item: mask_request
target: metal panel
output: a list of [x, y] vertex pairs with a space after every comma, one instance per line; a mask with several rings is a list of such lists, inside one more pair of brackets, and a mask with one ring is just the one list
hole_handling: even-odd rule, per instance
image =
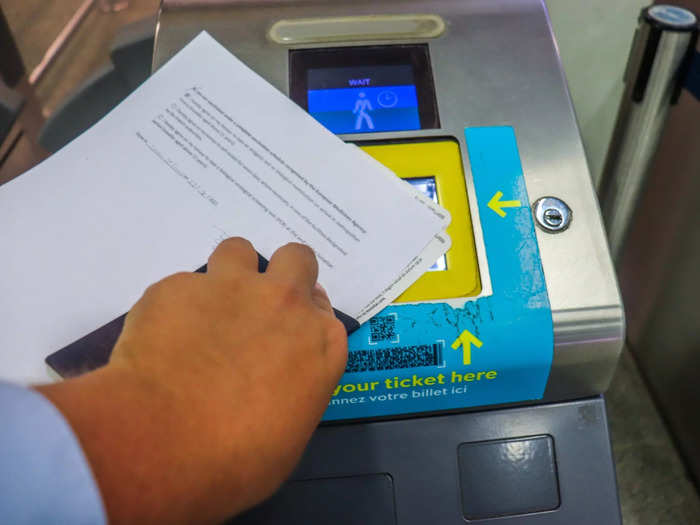
[[[161, 65], [203, 29], [284, 93], [288, 93], [288, 49], [269, 40], [266, 33], [274, 23], [284, 19], [382, 14], [418, 13], [439, 15], [447, 26], [442, 36], [425, 40], [406, 39], [392, 43], [426, 42], [430, 48], [442, 129], [353, 135], [352, 140], [413, 137], [452, 136], [459, 142], [465, 166], [471, 210], [477, 209], [463, 134], [464, 126], [509, 124], [515, 128], [529, 195], [533, 201], [548, 194], [566, 201], [575, 216], [568, 230], [555, 235], [536, 231], [554, 320], [555, 354], [545, 400], [572, 398], [603, 392], [608, 386], [621, 348], [624, 326], [621, 302], [577, 125], [544, 4], [535, 0], [402, 0], [337, 2], [316, 0], [286, 1], [163, 1], [159, 18], [153, 68]], [[472, 214], [484, 295], [492, 293], [479, 219], [476, 213]]]

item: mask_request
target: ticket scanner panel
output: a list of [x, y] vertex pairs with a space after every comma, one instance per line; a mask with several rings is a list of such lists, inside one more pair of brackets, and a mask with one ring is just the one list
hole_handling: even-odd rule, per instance
[[[621, 303], [580, 138], [544, 4], [534, 0], [353, 1], [163, 1], [159, 17], [153, 68], [157, 68], [204, 29], [253, 69], [307, 110], [318, 122], [384, 164], [451, 211], [452, 248], [398, 300], [350, 336], [348, 368], [293, 479], [274, 498], [237, 521], [243, 523], [406, 523], [484, 521], [497, 517], [506, 522], [619, 523], [619, 512], [602, 393], [607, 388], [621, 349], [624, 327]], [[573, 219], [566, 230], [551, 235], [538, 227], [530, 206], [544, 195], [560, 198], [573, 210]]]
[[409, 303], [453, 298], [478, 296], [481, 290], [478, 262], [459, 147], [455, 141], [439, 139], [434, 141], [406, 142], [362, 145], [362, 149], [450, 212], [453, 219], [446, 233], [455, 240], [447, 253], [397, 299], [396, 303]]

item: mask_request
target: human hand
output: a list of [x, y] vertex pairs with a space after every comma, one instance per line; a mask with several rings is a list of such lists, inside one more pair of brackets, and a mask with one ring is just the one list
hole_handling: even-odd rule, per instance
[[101, 370], [61, 383], [37, 388], [62, 411], [78, 435], [95, 474], [111, 521], [205, 522], [218, 521], [258, 503], [271, 494], [291, 472], [322, 415], [346, 364], [347, 340], [343, 325], [335, 318], [328, 297], [316, 284], [318, 265], [310, 247], [290, 243], [274, 253], [264, 274], [257, 273], [257, 254], [249, 242], [236, 237], [222, 242], [209, 259], [207, 274], [179, 273], [151, 286], [131, 310], [108, 365]]

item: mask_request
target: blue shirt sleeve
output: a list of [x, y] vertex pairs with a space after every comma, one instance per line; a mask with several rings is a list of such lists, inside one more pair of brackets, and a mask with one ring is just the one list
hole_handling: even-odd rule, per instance
[[35, 391], [6, 383], [0, 382], [0, 519], [3, 523], [22, 524], [62, 523], [69, 524], [106, 524], [106, 516], [99, 491], [85, 456], [76, 437], [67, 422], [53, 404]]

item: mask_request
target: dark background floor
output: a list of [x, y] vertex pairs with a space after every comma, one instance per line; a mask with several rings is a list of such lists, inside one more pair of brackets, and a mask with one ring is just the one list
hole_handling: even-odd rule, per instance
[[[668, 431], [653, 401], [631, 353], [625, 349], [607, 398], [610, 425], [618, 478], [620, 500], [624, 522], [628, 525], [700, 524], [700, 499], [686, 472]], [[159, 0], [131, 0], [128, 8], [117, 13], [106, 13], [93, 9], [74, 37], [34, 91], [44, 114], [49, 115], [71, 91], [107, 60], [110, 43], [124, 24], [156, 14]], [[38, 64], [46, 49], [84, 0], [2, 0], [1, 5], [16, 39], [28, 72]], [[557, 21], [553, 20], [554, 27], [557, 32]]]

